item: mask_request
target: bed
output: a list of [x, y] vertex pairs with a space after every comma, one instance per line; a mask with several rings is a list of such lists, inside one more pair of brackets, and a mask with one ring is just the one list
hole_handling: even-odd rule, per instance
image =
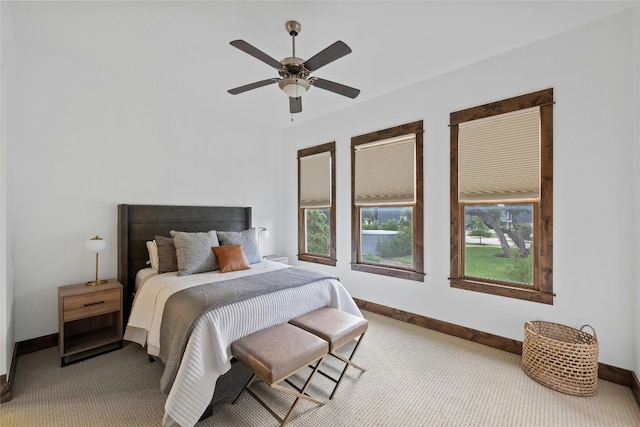
[[[231, 360], [230, 343], [241, 337], [324, 306], [331, 306], [356, 315], [362, 315], [350, 295], [338, 280], [330, 274], [292, 267], [260, 259], [252, 263], [248, 269], [223, 273], [218, 270], [202, 272], [180, 276], [175, 272], [159, 273], [149, 272], [149, 252], [146, 244], [157, 236], [169, 236], [172, 229], [192, 234], [215, 230], [223, 235], [244, 235], [251, 227], [251, 207], [228, 207], [133, 205], [118, 205], [118, 279], [124, 285], [126, 325], [125, 339], [145, 346], [149, 355], [159, 357], [165, 367], [160, 386], [167, 395], [163, 425], [168, 426], [176, 423], [184, 427], [193, 425], [203, 416], [215, 409], [215, 403], [239, 391], [251, 373], [242, 365]], [[193, 310], [198, 314], [187, 333], [173, 332], [181, 346], [168, 345], [165, 336], [171, 336], [164, 324], [177, 324], [163, 320], [170, 313], [189, 311], [173, 308], [178, 297], [195, 290], [213, 295], [224, 294], [226, 289], [233, 289], [233, 297], [224, 304], [203, 311]], [[257, 283], [268, 279], [288, 283], [271, 288], [269, 284], [262, 291], [251, 294]], [[246, 287], [250, 294], [238, 297], [235, 289]], [[136, 290], [136, 280], [143, 285]], [[298, 276], [305, 278], [295, 284]]]

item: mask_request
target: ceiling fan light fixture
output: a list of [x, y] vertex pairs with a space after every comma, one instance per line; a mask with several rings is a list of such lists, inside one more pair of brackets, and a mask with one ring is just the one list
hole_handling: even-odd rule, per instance
[[302, 95], [310, 88], [310, 83], [305, 79], [294, 77], [288, 77], [279, 81], [279, 86], [289, 97], [294, 98], [300, 97]]

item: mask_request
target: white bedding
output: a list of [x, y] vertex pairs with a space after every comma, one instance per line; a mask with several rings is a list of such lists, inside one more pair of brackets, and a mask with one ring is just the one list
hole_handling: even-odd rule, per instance
[[145, 268], [138, 271], [135, 278], [135, 287], [136, 291], [151, 277], [156, 276], [159, 274], [157, 271], [150, 267], [146, 268]]
[[[330, 306], [360, 316], [360, 312], [350, 295], [338, 280], [326, 279], [302, 286], [282, 290], [241, 301], [209, 311], [197, 320], [187, 344], [181, 365], [166, 402], [163, 426], [170, 426], [174, 422], [183, 427], [194, 425], [211, 400], [218, 377], [228, 371], [231, 366], [230, 346], [233, 341], [254, 332], [282, 322], [324, 306]], [[192, 286], [285, 268], [290, 266], [269, 261], [253, 264], [250, 270], [220, 274], [218, 271], [178, 277], [175, 272], [148, 276], [136, 293], [132, 310], [123, 339], [146, 345], [149, 354], [158, 356], [160, 348], [160, 325], [165, 302], [173, 293]]]

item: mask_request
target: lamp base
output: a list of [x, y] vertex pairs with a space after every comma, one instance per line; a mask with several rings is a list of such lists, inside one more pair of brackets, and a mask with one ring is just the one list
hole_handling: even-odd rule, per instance
[[104, 280], [100, 279], [102, 280], [98, 280], [87, 282], [86, 281], [85, 286], [95, 286], [107, 283], [107, 280]]

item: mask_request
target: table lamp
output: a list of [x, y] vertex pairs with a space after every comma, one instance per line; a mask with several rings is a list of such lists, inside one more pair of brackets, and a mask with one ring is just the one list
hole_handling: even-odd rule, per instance
[[106, 283], [108, 280], [100, 280], [98, 277], [98, 256], [99, 252], [105, 248], [106, 244], [104, 240], [97, 235], [96, 236], [87, 241], [85, 246], [87, 250], [96, 254], [96, 272], [95, 281], [91, 281], [84, 284], [87, 286], [94, 286]]
[[[259, 227], [258, 230], [258, 240], [259, 250], [261, 250], [261, 240], [263, 239], [267, 239], [269, 236], [269, 232], [267, 228], [263, 227]], [[263, 259], [266, 259], [266, 256], [263, 256]]]

